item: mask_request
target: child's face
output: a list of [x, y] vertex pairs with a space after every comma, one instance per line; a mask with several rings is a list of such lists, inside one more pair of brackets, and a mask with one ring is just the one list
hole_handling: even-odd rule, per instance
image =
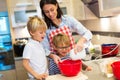
[[62, 45], [58, 45], [60, 46], [56, 46], [55, 48], [57, 51], [59, 56], [61, 57], [65, 57], [70, 51], [70, 46]]
[[38, 30], [35, 32], [30, 32], [33, 39], [37, 41], [40, 41], [41, 42], [44, 38], [46, 34], [45, 31]]

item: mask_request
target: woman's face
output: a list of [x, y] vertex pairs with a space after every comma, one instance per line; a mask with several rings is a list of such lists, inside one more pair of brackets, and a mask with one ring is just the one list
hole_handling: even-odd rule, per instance
[[51, 4], [45, 4], [43, 7], [43, 11], [44, 13], [49, 19], [54, 20], [57, 18], [57, 5]]

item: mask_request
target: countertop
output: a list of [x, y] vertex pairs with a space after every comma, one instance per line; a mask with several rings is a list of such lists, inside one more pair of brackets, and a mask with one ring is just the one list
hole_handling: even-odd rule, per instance
[[[85, 65], [86, 63], [87, 65], [92, 67], [92, 71], [84, 71], [80, 72], [77, 76], [73, 77], [66, 77], [62, 75], [61, 74], [57, 75], [48, 76], [46, 80], [115, 80], [114, 76], [110, 77], [108, 77], [104, 74], [106, 73], [103, 73], [100, 67], [100, 64], [105, 61], [114, 60], [118, 60], [119, 59], [120, 61], [120, 57], [111, 57], [109, 58], [105, 58], [94, 60], [85, 61]], [[16, 57], [15, 60], [22, 60], [22, 57]]]
[[20, 60], [22, 60], [22, 57], [15, 57], [14, 59], [15, 61]]
[[82, 76], [87, 77], [86, 79], [82, 79], [80, 78], [81, 74], [80, 72], [77, 76], [73, 77], [66, 77], [60, 74], [58, 75], [47, 76], [49, 77], [45, 80], [115, 80], [114, 76], [110, 77], [108, 77], [105, 75], [106, 74], [102, 72], [100, 67], [100, 63], [104, 61], [111, 60], [109, 59], [116, 60], [120, 59], [120, 57], [112, 57], [110, 58], [106, 58], [95, 60], [86, 61], [85, 64], [87, 64], [87, 65], [92, 67], [93, 68], [92, 71], [82, 71]]
[[[85, 63], [93, 68], [92, 71], [83, 71], [83, 74], [85, 74], [86, 76], [88, 76], [88, 80], [115, 80], [114, 76], [111, 77], [107, 77], [107, 75], [105, 73], [102, 72], [101, 68], [100, 68], [100, 63], [104, 62], [104, 61], [108, 61], [112, 59], [112, 60], [117, 60], [118, 59], [118, 57], [111, 57], [111, 58], [103, 58], [104, 59], [92, 60], [92, 61], [87, 61]], [[105, 67], [103, 66], [103, 67]], [[120, 57], [119, 57], [120, 58]]]

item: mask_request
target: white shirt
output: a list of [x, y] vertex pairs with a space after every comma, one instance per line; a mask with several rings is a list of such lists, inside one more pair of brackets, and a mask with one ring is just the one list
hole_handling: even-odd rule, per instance
[[[32, 39], [30, 39], [28, 43], [26, 45], [23, 52], [23, 59], [29, 59], [30, 63], [29, 64], [33, 69], [35, 71], [40, 74], [45, 73], [47, 71], [48, 73], [47, 66], [47, 60], [45, 50], [43, 48], [42, 44], [39, 42]], [[29, 73], [28, 72], [29, 77], [33, 78], [33, 76]]]

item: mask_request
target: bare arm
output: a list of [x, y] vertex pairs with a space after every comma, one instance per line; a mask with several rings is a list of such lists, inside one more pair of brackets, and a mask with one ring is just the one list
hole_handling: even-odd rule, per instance
[[82, 63], [82, 69], [87, 71], [91, 71], [92, 69], [92, 67], [88, 66], [83, 62]]
[[56, 55], [51, 53], [49, 56], [49, 57], [53, 59], [56, 64], [59, 64], [57, 63], [61, 61], [60, 57]]
[[75, 53], [79, 52], [84, 48], [84, 44], [88, 41], [85, 39], [87, 38], [81, 37], [76, 44], [74, 49], [75, 51]]
[[29, 59], [23, 59], [23, 65], [26, 70], [30, 73], [37, 79], [41, 79], [46, 77], [48, 75], [46, 74], [39, 74], [33, 70], [31, 66], [29, 64]]

